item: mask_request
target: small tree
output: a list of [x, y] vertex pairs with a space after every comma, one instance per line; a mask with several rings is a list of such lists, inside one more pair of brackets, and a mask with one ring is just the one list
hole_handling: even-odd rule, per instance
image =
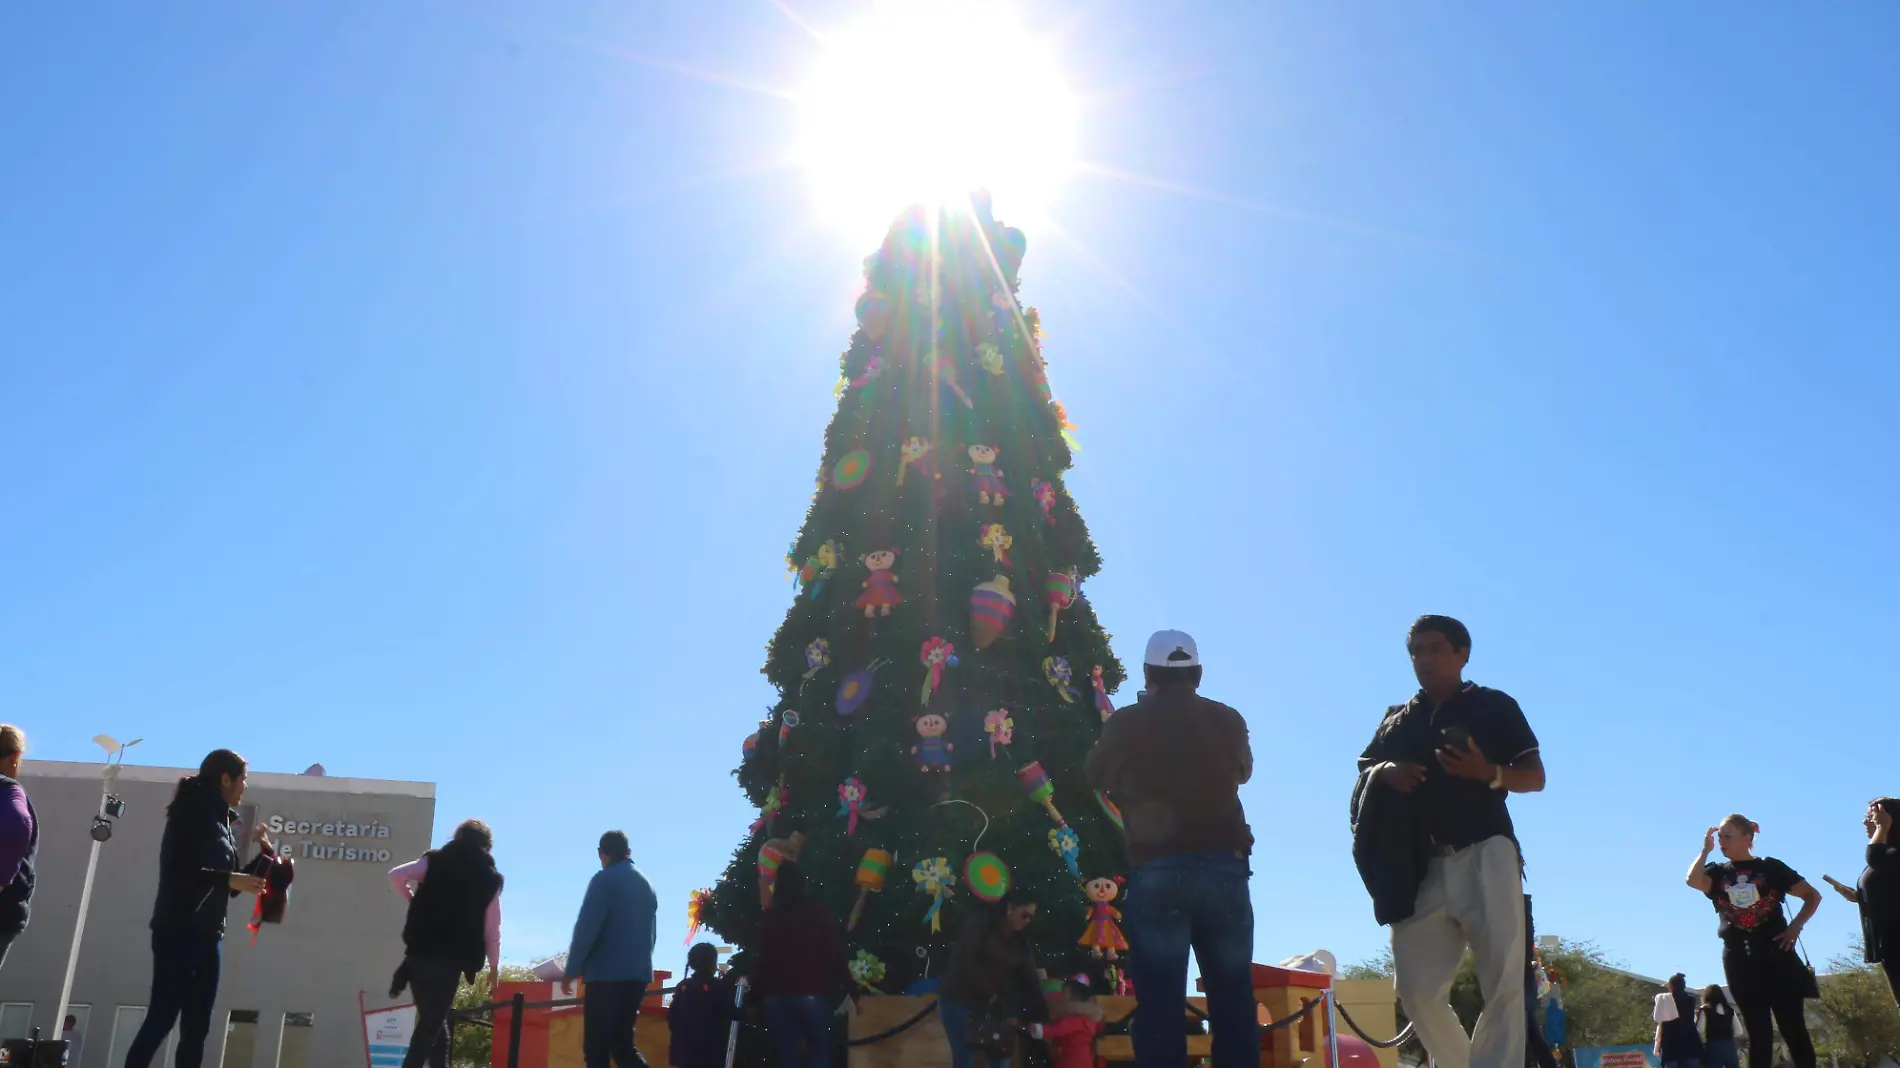
[[[449, 1062], [456, 1068], [487, 1068], [492, 1063], [493, 1027], [482, 1025], [493, 1022], [485, 1019], [482, 1024], [467, 1022], [455, 1027]], [[483, 969], [472, 983], [466, 980], [459, 985], [452, 1007], [457, 1010], [473, 1009], [493, 1003], [494, 997], [489, 985], [488, 973]], [[521, 966], [503, 965], [500, 971], [503, 982], [536, 981], [530, 969]]]
[[1851, 955], [1835, 958], [1829, 962], [1830, 973], [1821, 977], [1819, 1015], [1824, 1028], [1823, 1042], [1827, 1051], [1845, 1068], [1873, 1068], [1885, 1058], [1900, 1059], [1900, 1011], [1895, 1008], [1892, 992], [1882, 972], [1864, 962], [1858, 950]]

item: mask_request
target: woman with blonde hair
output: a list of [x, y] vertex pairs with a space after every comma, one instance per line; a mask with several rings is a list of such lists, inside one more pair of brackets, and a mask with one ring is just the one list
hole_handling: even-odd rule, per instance
[[[1816, 1068], [1816, 1054], [1806, 1026], [1804, 1000], [1810, 995], [1811, 973], [1794, 951], [1801, 932], [1821, 904], [1820, 893], [1789, 866], [1774, 858], [1756, 858], [1751, 851], [1760, 826], [1737, 813], [1707, 831], [1701, 851], [1688, 873], [1687, 884], [1710, 899], [1719, 917], [1718, 932], [1724, 943], [1723, 962], [1728, 985], [1749, 1040], [1749, 1068], [1772, 1068], [1776, 1025], [1796, 1068]], [[1790, 894], [1802, 901], [1802, 908], [1792, 923], [1786, 918], [1782, 903]], [[1720, 864], [1707, 862], [1718, 844], [1724, 859]]]
[[34, 885], [38, 834], [36, 814], [23, 787], [17, 780], [26, 748], [24, 732], [10, 724], [0, 724], [0, 966], [4, 962], [11, 945], [26, 928]]

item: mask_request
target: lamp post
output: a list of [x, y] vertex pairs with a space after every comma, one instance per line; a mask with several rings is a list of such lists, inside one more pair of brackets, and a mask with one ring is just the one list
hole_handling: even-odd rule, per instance
[[140, 743], [142, 738], [121, 744], [108, 735], [100, 734], [92, 740], [106, 751], [107, 758], [104, 770], [100, 805], [93, 819], [90, 831], [92, 842], [80, 897], [76, 921], [60, 995], [54, 1019], [56, 1028], [63, 1021], [68, 1009], [101, 846], [112, 837], [113, 820], [124, 815], [125, 803], [114, 793], [125, 750]]

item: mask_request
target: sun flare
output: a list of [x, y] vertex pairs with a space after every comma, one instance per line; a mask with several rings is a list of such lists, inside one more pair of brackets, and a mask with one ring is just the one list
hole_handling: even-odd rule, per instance
[[823, 214], [851, 228], [882, 228], [895, 211], [913, 202], [942, 203], [984, 186], [1014, 219], [1032, 219], [1050, 204], [1072, 167], [1075, 104], [1048, 52], [1003, 5], [985, 0], [885, 0], [861, 22], [824, 39], [824, 55], [801, 97], [802, 161], [812, 177]]

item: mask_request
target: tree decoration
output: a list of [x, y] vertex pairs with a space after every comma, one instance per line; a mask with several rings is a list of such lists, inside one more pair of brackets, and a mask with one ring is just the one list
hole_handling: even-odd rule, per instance
[[881, 658], [871, 662], [867, 667], [849, 673], [841, 682], [837, 693], [835, 705], [837, 714], [842, 718], [848, 719], [856, 715], [862, 708], [871, 694], [875, 672], [891, 662], [887, 659]]
[[995, 562], [1007, 566], [1015, 566], [1008, 555], [1008, 550], [1015, 543], [1001, 522], [983, 523], [979, 528], [979, 545], [991, 550]]
[[912, 466], [919, 466], [920, 476], [928, 472], [921, 466], [934, 448], [927, 438], [913, 436], [905, 441], [900, 449], [900, 463], [896, 483], [901, 487], [904, 483], [906, 474]]
[[1091, 878], [1084, 885], [1084, 891], [1090, 901], [1088, 926], [1078, 944], [1090, 948], [1092, 957], [1114, 961], [1118, 959], [1118, 953], [1130, 948], [1117, 922], [1123, 918], [1121, 912], [1112, 905], [1126, 881], [1121, 876]]
[[742, 764], [748, 761], [755, 755], [758, 744], [758, 733], [755, 731], [744, 739], [742, 743]]
[[846, 926], [847, 931], [853, 931], [859, 922], [870, 894], [880, 893], [884, 890], [889, 867], [893, 860], [892, 854], [878, 847], [865, 850], [856, 870], [854, 882], [859, 892]]
[[926, 713], [917, 718], [914, 725], [918, 738], [910, 753], [916, 758], [918, 770], [928, 773], [946, 773], [951, 770], [954, 745], [943, 738], [948, 727], [947, 717], [934, 713]]
[[689, 926], [684, 943], [690, 945], [711, 914], [713, 902], [713, 891], [710, 887], [692, 891], [689, 897], [687, 912]]
[[867, 791], [859, 777], [853, 776], [846, 779], [837, 789], [840, 801], [839, 816], [847, 819], [846, 837], [854, 836], [858, 823], [861, 807], [866, 799]]
[[955, 666], [958, 662], [953, 644], [942, 638], [933, 636], [924, 642], [920, 650], [920, 660], [927, 670], [926, 678], [921, 695], [921, 703], [927, 705], [933, 693], [941, 685], [943, 669], [947, 666]]
[[995, 760], [997, 747], [1001, 745], [1006, 749], [1013, 741], [1013, 732], [1014, 722], [1007, 708], [1000, 708], [986, 713], [984, 724], [984, 729], [989, 739], [991, 758]]
[[961, 385], [954, 360], [938, 352], [932, 352], [922, 361], [924, 372], [928, 375], [939, 385], [952, 391], [966, 408], [974, 409], [974, 403]]
[[862, 562], [870, 573], [862, 584], [863, 592], [855, 602], [856, 607], [862, 609], [867, 619], [879, 613], [889, 617], [893, 608], [904, 601], [899, 590], [899, 580], [893, 569], [897, 558], [897, 550], [887, 549], [866, 554]]
[[800, 582], [811, 599], [817, 599], [827, 581], [838, 565], [841, 549], [835, 541], [828, 539], [819, 546], [800, 568], [798, 574]]
[[1064, 824], [1048, 831], [1049, 846], [1062, 860], [1068, 869], [1072, 877], [1080, 881], [1081, 877], [1079, 866], [1079, 836], [1069, 825]]
[[974, 852], [967, 858], [964, 868], [964, 882], [973, 895], [983, 901], [993, 903], [1001, 900], [1009, 892], [1013, 880], [1009, 865], [999, 856], [992, 852]]
[[892, 304], [884, 294], [875, 290], [868, 290], [858, 300], [855, 311], [861, 328], [868, 339], [874, 342], [881, 342], [885, 337], [892, 318]]
[[987, 649], [1010, 624], [1016, 611], [1016, 599], [1006, 577], [999, 575], [974, 587], [970, 598], [971, 630], [974, 643], [979, 650]]
[[1005, 374], [1005, 363], [1003, 353], [993, 342], [984, 341], [977, 346], [978, 363], [990, 374], [994, 376], [1001, 376]]
[[[857, 377], [849, 379], [849, 384], [852, 388], [862, 390], [881, 372], [881, 358], [879, 354], [873, 353], [866, 362], [864, 368]], [[834, 390], [834, 395], [838, 395], [840, 391]]]
[[802, 832], [795, 831], [785, 838], [768, 840], [760, 847], [757, 864], [760, 906], [765, 908], [770, 904], [778, 873], [783, 863], [788, 862], [796, 863], [802, 854], [805, 838]]
[[1017, 774], [1019, 786], [1024, 794], [1032, 801], [1041, 804], [1056, 823], [1067, 825], [1053, 802], [1053, 784], [1040, 762], [1032, 761], [1018, 769]]
[[1075, 432], [1077, 428], [1070, 420], [1063, 405], [1059, 402], [1051, 402], [1058, 421], [1062, 438], [1072, 451], [1077, 452], [1081, 451], [1081, 446]]
[[750, 826], [750, 833], [755, 834], [763, 829], [770, 833], [776, 816], [790, 800], [790, 788], [782, 778], [769, 790], [759, 818]]
[[1077, 581], [1073, 571], [1050, 571], [1045, 577], [1044, 601], [1049, 607], [1048, 639], [1053, 642], [1055, 636], [1059, 613], [1073, 604], [1075, 598]]
[[848, 452], [838, 460], [833, 469], [833, 483], [841, 490], [849, 491], [863, 484], [870, 475], [874, 461], [868, 450], [860, 448]]
[[801, 720], [795, 709], [786, 709], [782, 715], [779, 733], [779, 744], [782, 751], [789, 742], [792, 731], [800, 724]]
[[966, 450], [973, 464], [967, 471], [972, 477], [972, 489], [977, 495], [980, 503], [1000, 507], [1008, 495], [1004, 480], [1004, 473], [994, 467], [1000, 451], [996, 445], [972, 444]]
[[1071, 684], [1072, 670], [1066, 658], [1058, 656], [1051, 656], [1044, 659], [1042, 663], [1045, 679], [1054, 686], [1065, 703], [1074, 703], [1079, 695]]
[[848, 970], [854, 982], [868, 993], [879, 996], [884, 996], [883, 992], [877, 988], [877, 984], [883, 982], [886, 975], [886, 967], [880, 959], [866, 950], [859, 949], [848, 963]]
[[947, 858], [939, 856], [919, 861], [913, 868], [912, 877], [919, 890], [933, 898], [932, 903], [925, 917], [933, 934], [941, 932], [941, 910], [946, 899], [952, 894], [956, 880]]
[[1054, 526], [1055, 520], [1053, 512], [1057, 500], [1056, 489], [1053, 483], [1045, 480], [1037, 479], [1032, 481], [1031, 486], [1032, 495], [1038, 504], [1046, 524]]
[[1125, 826], [1123, 816], [1118, 807], [1106, 793], [1096, 790], [1095, 797], [1099, 806], [1115, 828], [1119, 831], [1125, 833]]
[[1108, 720], [1115, 710], [1108, 694], [1104, 678], [1104, 669], [1102, 665], [1095, 665], [1090, 673], [1096, 708], [1104, 723]]
[[830, 644], [826, 638], [817, 638], [807, 645], [805, 655], [807, 669], [802, 678], [808, 682], [831, 663]]

